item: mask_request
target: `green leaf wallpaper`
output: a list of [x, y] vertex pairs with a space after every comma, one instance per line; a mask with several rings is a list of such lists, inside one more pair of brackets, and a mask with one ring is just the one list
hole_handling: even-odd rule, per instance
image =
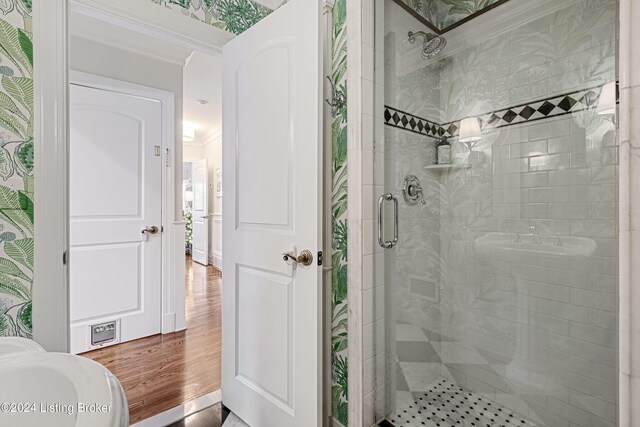
[[[347, 272], [347, 112], [346, 107], [337, 111], [333, 119], [332, 128], [332, 248], [332, 317], [331, 321], [332, 337], [331, 367], [332, 371], [332, 415], [343, 425], [348, 425], [348, 356], [347, 345], [348, 341]], [[336, 0], [332, 12], [333, 25], [332, 44], [332, 82], [338, 91], [346, 95], [347, 91], [346, 83], [347, 59], [346, 0]]]
[[33, 172], [34, 167], [33, 136], [33, 50], [30, 0], [0, 0], [0, 105], [0, 336], [18, 336], [31, 338], [32, 334], [31, 313], [31, 301], [33, 276], [34, 238]]
[[270, 9], [258, 3], [251, 0], [151, 0], [152, 2], [180, 12], [197, 20], [235, 34], [239, 34], [246, 30], [266, 16], [271, 13]]
[[470, 16], [477, 12], [481, 11], [492, 6], [501, 0], [399, 0], [407, 5], [414, 10], [437, 28], [444, 31], [449, 27]]

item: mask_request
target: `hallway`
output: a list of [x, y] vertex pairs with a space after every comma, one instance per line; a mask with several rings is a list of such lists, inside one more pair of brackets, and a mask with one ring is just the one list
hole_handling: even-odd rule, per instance
[[221, 384], [221, 273], [210, 265], [206, 267], [186, 259], [186, 312], [187, 330], [165, 335], [157, 335], [85, 353], [82, 355], [102, 364], [115, 374], [122, 384], [129, 404], [131, 425], [139, 421], [219, 389]]

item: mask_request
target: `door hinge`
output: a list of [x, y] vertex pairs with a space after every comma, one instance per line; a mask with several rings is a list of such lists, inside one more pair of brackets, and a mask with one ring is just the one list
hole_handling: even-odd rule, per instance
[[67, 251], [64, 251], [63, 254], [62, 259], [64, 267], [65, 266], [68, 264], [68, 258]]
[[166, 148], [165, 155], [166, 153], [165, 160], [165, 165], [166, 167], [170, 167], [170, 152], [169, 148]]
[[319, 251], [318, 254], [317, 258], [318, 266], [322, 266], [323, 264], [323, 251]]
[[157, 145], [155, 145], [154, 148], [154, 155], [157, 157], [161, 156], [161, 146]]

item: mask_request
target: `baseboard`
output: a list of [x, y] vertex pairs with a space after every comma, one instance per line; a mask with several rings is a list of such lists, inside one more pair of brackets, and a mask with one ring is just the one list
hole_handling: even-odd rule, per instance
[[211, 253], [209, 253], [208, 257], [208, 261], [210, 265], [214, 266], [218, 270], [222, 271], [222, 253], [215, 251], [217, 252]]
[[164, 334], [172, 333], [176, 331], [176, 314], [174, 313], [166, 313], [168, 314], [163, 314], [162, 318], [162, 322], [161, 327], [163, 335]]

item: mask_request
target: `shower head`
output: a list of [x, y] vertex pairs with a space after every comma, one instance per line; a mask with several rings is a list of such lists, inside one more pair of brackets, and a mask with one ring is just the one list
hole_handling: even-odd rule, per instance
[[426, 33], [422, 31], [414, 32], [410, 31], [408, 34], [408, 40], [411, 44], [415, 43], [417, 37], [423, 37], [423, 42], [422, 57], [426, 59], [430, 59], [434, 57], [439, 54], [446, 45], [447, 41], [444, 37], [430, 33]]

